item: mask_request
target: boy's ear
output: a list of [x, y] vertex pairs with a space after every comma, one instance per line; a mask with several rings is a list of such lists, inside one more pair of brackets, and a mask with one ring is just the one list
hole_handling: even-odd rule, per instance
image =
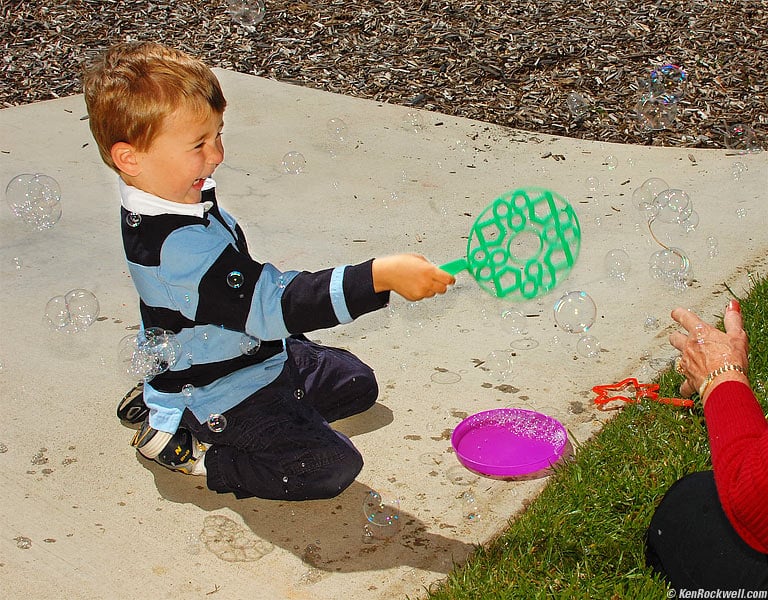
[[111, 148], [110, 154], [114, 163], [120, 171], [130, 176], [137, 176], [141, 170], [135, 148], [127, 142], [116, 142]]

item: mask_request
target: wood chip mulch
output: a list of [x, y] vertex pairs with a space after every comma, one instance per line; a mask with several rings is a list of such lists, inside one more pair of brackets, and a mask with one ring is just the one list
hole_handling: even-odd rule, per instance
[[[329, 0], [324, 2], [268, 1], [263, 21], [250, 33], [234, 21], [223, 0], [203, 2], [116, 0], [57, 0], [46, 2], [0, 1], [0, 108], [81, 93], [80, 78], [83, 63], [112, 43], [128, 39], [161, 41], [199, 56], [211, 65], [346, 95], [426, 109], [530, 131], [609, 142], [715, 148], [724, 148], [725, 130], [736, 122], [752, 126], [763, 148], [768, 138], [768, 0], [589, 0], [583, 2], [420, 0]], [[672, 128], [656, 131], [643, 130], [636, 117], [635, 106], [652, 69], [667, 63], [680, 65], [687, 74], [687, 86]], [[575, 119], [565, 100], [572, 91], [589, 101], [587, 116]]]

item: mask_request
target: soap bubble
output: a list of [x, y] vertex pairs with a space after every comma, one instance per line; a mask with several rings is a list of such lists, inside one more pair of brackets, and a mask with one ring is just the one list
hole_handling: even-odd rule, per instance
[[219, 433], [223, 431], [227, 426], [227, 421], [226, 417], [222, 414], [211, 414], [208, 418], [207, 423], [208, 427], [211, 431], [215, 433]]
[[713, 236], [707, 236], [708, 257], [712, 258], [716, 257], [719, 253], [719, 246], [717, 238]]
[[120, 342], [118, 346], [118, 360], [121, 370], [134, 380], [139, 379], [150, 379], [168, 370], [174, 366], [180, 357], [181, 347], [174, 333], [160, 328], [148, 328], [135, 335], [127, 335]]
[[700, 220], [698, 213], [694, 210], [691, 211], [687, 218], [683, 221], [680, 224], [684, 231], [688, 233], [695, 231], [699, 224]]
[[572, 92], [568, 94], [566, 101], [567, 106], [572, 115], [577, 121], [585, 118], [590, 113], [590, 106], [588, 101], [581, 95], [575, 92]]
[[630, 269], [630, 258], [627, 252], [621, 249], [611, 249], [605, 256], [604, 262], [606, 270], [611, 278], [623, 281], [625, 281]]
[[645, 331], [654, 331], [658, 329], [660, 325], [660, 321], [657, 317], [653, 315], [647, 314], [645, 317], [643, 327]]
[[757, 144], [757, 139], [754, 130], [750, 125], [740, 123], [729, 126], [725, 133], [725, 144], [726, 148], [737, 151], [738, 153], [743, 154], [753, 151]]
[[745, 173], [748, 169], [746, 165], [742, 162], [735, 162], [732, 166], [731, 170], [732, 178], [736, 181], [740, 181]]
[[263, 20], [266, 11], [264, 0], [228, 0], [228, 8], [234, 21], [244, 28], [246, 31], [251, 33], [255, 31], [259, 23]]
[[597, 313], [596, 306], [590, 295], [583, 291], [570, 291], [565, 294], [554, 303], [554, 319], [558, 326], [569, 333], [579, 333], [588, 331], [593, 324]]
[[462, 507], [462, 514], [464, 518], [469, 521], [475, 521], [480, 518], [480, 514], [477, 505], [474, 491], [470, 489], [462, 493], [461, 497]]
[[665, 64], [651, 71], [649, 82], [649, 90], [653, 95], [667, 98], [668, 101], [677, 101], [684, 95], [687, 79], [687, 75], [681, 67], [670, 64]]
[[45, 318], [50, 327], [56, 331], [67, 333], [82, 332], [92, 325], [98, 317], [100, 309], [99, 302], [93, 293], [84, 289], [69, 290], [64, 296], [55, 296], [48, 301], [45, 310]]
[[306, 166], [307, 161], [303, 155], [296, 151], [292, 151], [285, 154], [282, 160], [282, 166], [284, 171], [289, 174], [300, 174]]
[[420, 113], [416, 112], [408, 112], [405, 116], [402, 121], [402, 128], [408, 130], [415, 132], [420, 132], [423, 128], [424, 124], [423, 119]]
[[71, 322], [68, 310], [64, 296], [59, 295], [51, 298], [46, 305], [45, 310], [45, 318], [52, 329], [59, 331], [66, 331]]
[[585, 184], [587, 191], [596, 191], [600, 188], [600, 183], [598, 178], [593, 176], [586, 177]]
[[601, 350], [601, 344], [593, 335], [583, 335], [578, 341], [576, 347], [578, 354], [584, 357], [593, 359], [598, 358]]
[[234, 270], [227, 275], [226, 279], [227, 283], [231, 288], [236, 289], [240, 288], [244, 282], [244, 276], [240, 271]]
[[502, 328], [509, 334], [523, 336], [528, 334], [527, 316], [522, 312], [517, 310], [507, 309], [501, 313]]
[[370, 524], [376, 526], [371, 530], [375, 536], [389, 537], [398, 531], [400, 524], [400, 502], [399, 498], [393, 496], [387, 497], [383, 497], [378, 491], [370, 490], [364, 499], [362, 507], [364, 516]]
[[643, 130], [650, 131], [667, 129], [671, 127], [676, 117], [678, 107], [677, 101], [667, 96], [663, 95], [658, 96], [651, 92], [647, 92], [641, 96], [636, 105], [635, 110], [636, 116], [640, 125]]
[[677, 290], [685, 289], [690, 275], [690, 263], [686, 254], [680, 248], [667, 248], [654, 252], [651, 256], [649, 262], [650, 273], [652, 277], [672, 287]]
[[633, 191], [633, 200], [638, 210], [649, 220], [655, 217], [659, 208], [655, 198], [663, 191], [669, 188], [668, 184], [660, 178], [653, 177], [646, 180]]
[[193, 385], [188, 383], [183, 386], [181, 392], [182, 390], [182, 394], [186, 397], [191, 397], [193, 394], [195, 389]]
[[668, 189], [661, 192], [656, 196], [654, 202], [659, 206], [656, 217], [659, 221], [669, 223], [683, 223], [690, 215], [693, 207], [689, 196], [685, 191], [678, 189]]
[[260, 339], [255, 337], [244, 334], [241, 338], [240, 345], [240, 350], [243, 355], [254, 355], [259, 351], [261, 343]]
[[487, 370], [494, 374], [499, 381], [503, 381], [510, 375], [512, 368], [512, 361], [511, 352], [506, 350], [490, 351], [485, 359], [484, 366]]
[[62, 214], [60, 186], [56, 180], [46, 175], [39, 174], [20, 174], [11, 179], [6, 188], [6, 198], [12, 213], [26, 224], [40, 231], [52, 228], [59, 220]]
[[603, 164], [609, 170], [615, 170], [618, 165], [618, 159], [612, 155], [608, 155], [604, 160]]
[[347, 126], [345, 122], [338, 118], [330, 118], [327, 123], [327, 130], [331, 138], [335, 141], [344, 142], [347, 137]]
[[125, 221], [128, 226], [134, 228], [138, 227], [141, 223], [142, 219], [141, 214], [131, 212], [126, 215]]

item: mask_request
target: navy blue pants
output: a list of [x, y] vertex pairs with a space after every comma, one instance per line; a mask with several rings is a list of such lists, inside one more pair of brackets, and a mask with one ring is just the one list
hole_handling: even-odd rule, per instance
[[183, 422], [200, 441], [213, 444], [206, 452], [207, 486], [218, 493], [233, 492], [237, 498], [256, 497], [281, 500], [308, 500], [334, 497], [351, 484], [362, 468], [362, 456], [347, 437], [331, 428], [329, 423], [364, 411], [373, 406], [379, 392], [373, 370], [346, 350], [322, 346], [301, 338], [288, 338], [287, 343], [288, 359], [281, 374], [270, 384], [225, 413], [227, 423], [222, 432], [212, 432], [206, 423], [200, 424], [190, 411], [185, 411]]
[[744, 542], [731, 525], [720, 504], [712, 470], [691, 474], [675, 482], [665, 495], [653, 516], [646, 536], [646, 558], [648, 565], [665, 578], [672, 588], [680, 594], [680, 590], [768, 590], [768, 555], [757, 552]]

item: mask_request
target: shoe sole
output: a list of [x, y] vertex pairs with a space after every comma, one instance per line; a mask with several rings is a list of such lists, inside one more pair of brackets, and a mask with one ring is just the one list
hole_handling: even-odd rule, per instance
[[119, 419], [125, 424], [137, 425], [142, 423], [146, 418], [149, 413], [149, 410], [144, 403], [143, 398], [143, 383], [138, 384], [125, 395], [118, 405], [116, 412]]

